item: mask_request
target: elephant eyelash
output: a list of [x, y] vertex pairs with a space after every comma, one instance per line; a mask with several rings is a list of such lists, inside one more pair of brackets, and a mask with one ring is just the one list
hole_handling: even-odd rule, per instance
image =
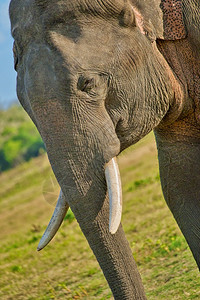
[[87, 90], [92, 88], [93, 86], [94, 88], [94, 79], [93, 78], [91, 79], [87, 79], [85, 82], [82, 90], [84, 91], [88, 91]]
[[91, 90], [95, 85], [94, 78], [86, 78], [82, 76], [81, 76], [78, 81], [77, 88], [83, 92], [87, 92]]

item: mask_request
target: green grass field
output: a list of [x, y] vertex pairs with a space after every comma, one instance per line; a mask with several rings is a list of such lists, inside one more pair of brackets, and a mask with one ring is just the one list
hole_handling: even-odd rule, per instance
[[[98, 265], [72, 213], [68, 213], [62, 226], [54, 239], [45, 249], [38, 253], [36, 247], [49, 221], [54, 208], [54, 203], [58, 194], [58, 187], [55, 183], [46, 155], [42, 155], [9, 171], [3, 172], [0, 176], [0, 238], [1, 242], [0, 249], [0, 299], [35, 299], [39, 300], [56, 299], [113, 299], [110, 290]], [[200, 283], [198, 270], [194, 260], [183, 237], [166, 205], [162, 195], [159, 178], [157, 156], [153, 135], [151, 134], [139, 143], [119, 156], [119, 163], [123, 186], [123, 214], [122, 223], [143, 280], [147, 297], [152, 300], [173, 299], [200, 299]]]

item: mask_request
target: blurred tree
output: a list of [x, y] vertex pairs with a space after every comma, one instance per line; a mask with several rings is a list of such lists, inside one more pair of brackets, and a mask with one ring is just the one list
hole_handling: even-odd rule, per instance
[[39, 134], [31, 120], [27, 116], [20, 107], [16, 106], [6, 111], [1, 111], [0, 114], [1, 127], [0, 130], [1, 134], [0, 143], [0, 172], [6, 170], [15, 166], [23, 161], [26, 161], [43, 153], [44, 153], [45, 149], [44, 144]]

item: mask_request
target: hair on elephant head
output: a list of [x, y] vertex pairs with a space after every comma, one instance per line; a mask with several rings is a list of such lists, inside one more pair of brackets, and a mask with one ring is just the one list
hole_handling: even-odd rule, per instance
[[189, 5], [186, 1], [176, 0], [137, 1], [133, 0], [77, 0], [71, 1], [65, 0], [12, 0], [10, 6], [10, 15], [14, 47], [15, 68], [17, 72], [17, 93], [20, 102], [37, 127], [44, 141], [52, 168], [61, 188], [61, 192], [52, 218], [38, 247], [39, 251], [53, 238], [70, 206], [100, 265], [116, 299], [145, 299], [142, 283], [120, 223], [122, 199], [120, 177], [115, 157], [124, 149], [135, 143], [154, 129], [156, 133], [159, 157], [162, 186], [166, 200], [187, 240], [197, 262], [200, 266], [199, 248], [200, 222], [197, 217], [200, 211], [199, 167], [198, 163], [200, 131], [199, 124], [199, 99], [198, 62], [194, 55], [199, 39], [192, 29], [191, 20], [195, 24], [196, 34], [199, 33], [198, 2], [193, 0]]

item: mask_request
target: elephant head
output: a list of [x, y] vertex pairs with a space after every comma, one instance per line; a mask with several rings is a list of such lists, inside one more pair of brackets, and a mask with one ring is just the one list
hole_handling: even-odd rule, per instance
[[159, 1], [140, 1], [113, 0], [77, 0], [71, 1], [65, 0], [12, 0], [10, 6], [10, 15], [14, 45], [15, 68], [17, 72], [17, 93], [20, 102], [37, 127], [45, 144], [50, 163], [61, 188], [59, 199], [52, 219], [39, 245], [39, 251], [49, 242], [56, 232], [70, 206], [100, 265], [116, 299], [145, 299], [143, 286], [120, 222], [121, 212], [121, 194], [120, 179], [115, 157], [124, 149], [135, 143], [156, 127], [158, 142], [164, 131], [183, 116], [187, 116], [191, 109], [192, 105], [184, 86], [173, 71], [167, 56], [163, 54], [165, 50], [163, 44], [155, 41], [184, 39], [186, 35], [181, 13], [179, 25], [181, 31], [169, 29], [170, 25], [163, 16], [168, 20], [165, 6], [161, 6]]

